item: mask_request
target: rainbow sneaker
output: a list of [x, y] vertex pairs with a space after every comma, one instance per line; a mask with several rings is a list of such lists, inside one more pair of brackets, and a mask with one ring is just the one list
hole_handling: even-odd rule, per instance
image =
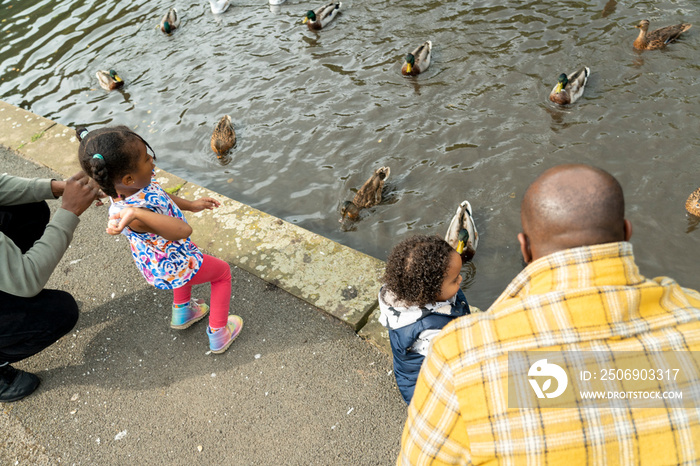
[[170, 326], [174, 329], [185, 329], [197, 322], [206, 316], [209, 311], [209, 306], [202, 300], [191, 299], [190, 302], [178, 305], [173, 304], [172, 309], [171, 322]]
[[243, 322], [242, 318], [236, 315], [229, 315], [227, 325], [212, 334], [211, 327], [207, 326], [207, 333], [210, 343], [210, 348], [213, 353], [218, 354], [225, 352], [228, 348], [238, 336], [243, 326]]

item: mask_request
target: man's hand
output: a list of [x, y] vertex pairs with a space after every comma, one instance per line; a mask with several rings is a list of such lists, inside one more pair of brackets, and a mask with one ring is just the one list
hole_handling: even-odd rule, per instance
[[65, 185], [62, 196], [62, 208], [71, 212], [79, 216], [88, 208], [95, 199], [99, 198], [100, 190], [96, 183], [82, 171], [77, 173], [65, 181]]

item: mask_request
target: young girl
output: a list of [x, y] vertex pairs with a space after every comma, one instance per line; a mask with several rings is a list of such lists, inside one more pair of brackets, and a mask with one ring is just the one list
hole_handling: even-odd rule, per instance
[[460, 287], [462, 261], [459, 254], [445, 241], [437, 236], [420, 235], [403, 240], [393, 248], [387, 260], [384, 278], [385, 283], [379, 291], [380, 321], [388, 329], [393, 356], [394, 373], [400, 391], [406, 403], [410, 403], [421, 366], [431, 341], [447, 323], [456, 318], [470, 313], [469, 305]]
[[173, 290], [171, 328], [185, 329], [206, 316], [210, 307], [201, 300], [191, 299], [191, 287], [196, 284], [211, 282], [211, 311], [207, 331], [211, 352], [223, 354], [240, 332], [243, 324], [240, 316], [228, 315], [231, 293], [231, 275], [229, 265], [224, 261], [202, 253], [189, 238], [192, 231], [181, 210], [196, 212], [220, 206], [219, 202], [208, 197], [190, 201], [166, 193], [155, 180], [154, 151], [145, 140], [125, 126], [103, 128], [89, 132], [84, 128], [78, 128], [76, 132], [80, 141], [79, 160], [83, 169], [111, 199], [107, 232], [112, 235], [124, 234], [129, 240], [134, 261], [146, 280], [156, 288]]

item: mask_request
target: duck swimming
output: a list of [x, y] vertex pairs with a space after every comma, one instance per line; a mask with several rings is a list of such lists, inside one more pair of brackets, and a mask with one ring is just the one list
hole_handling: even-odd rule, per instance
[[698, 188], [692, 193], [691, 193], [686, 202], [685, 206], [687, 211], [691, 214], [700, 217], [700, 188]]
[[389, 176], [390, 172], [390, 167], [379, 167], [374, 173], [362, 186], [355, 195], [352, 201], [345, 201], [341, 209], [341, 222], [346, 218], [353, 220], [358, 220], [361, 209], [372, 207], [380, 203], [382, 199], [382, 190], [386, 180]]
[[212, 149], [217, 155], [218, 158], [223, 158], [229, 150], [235, 146], [236, 142], [236, 135], [229, 115], [224, 115], [220, 120], [214, 130], [212, 135], [210, 144]]
[[472, 215], [472, 209], [469, 202], [466, 200], [460, 203], [450, 223], [446, 234], [445, 239], [456, 251], [461, 257], [463, 262], [471, 260], [474, 256], [479, 242], [479, 236]]
[[215, 14], [221, 14], [225, 12], [229, 7], [230, 5], [230, 1], [228, 0], [209, 0], [210, 5], [212, 13]]
[[161, 21], [160, 26], [161, 31], [165, 33], [170, 34], [176, 29], [180, 26], [180, 19], [178, 14], [176, 8], [171, 8]]
[[96, 74], [101, 87], [108, 91], [115, 89], [120, 88], [124, 85], [124, 81], [120, 78], [116, 71], [112, 69], [108, 70], [110, 71], [99, 70]]
[[333, 1], [314, 10], [309, 10], [303, 20], [303, 24], [304, 22], [310, 30], [320, 30], [327, 26], [336, 16], [340, 11], [342, 4], [341, 2], [334, 3]]
[[427, 70], [430, 64], [431, 59], [432, 43], [431, 41], [427, 41], [416, 48], [413, 52], [406, 55], [404, 63], [401, 70], [403, 75], [411, 76], [415, 76]]
[[648, 32], [649, 24], [649, 20], [642, 20], [636, 28], [640, 29], [640, 33], [633, 43], [634, 48], [641, 51], [648, 50], [652, 50], [664, 48], [667, 44], [674, 41], [684, 32], [691, 28], [692, 24], [682, 23], [661, 28]]
[[584, 66], [583, 68], [568, 76], [564, 72], [559, 76], [557, 85], [552, 90], [549, 96], [549, 100], [560, 105], [565, 105], [574, 103], [583, 95], [584, 89], [590, 74], [590, 69]]

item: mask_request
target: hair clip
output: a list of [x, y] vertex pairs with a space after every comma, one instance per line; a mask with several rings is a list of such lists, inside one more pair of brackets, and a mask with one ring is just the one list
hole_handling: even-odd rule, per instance
[[95, 154], [94, 154], [92, 158], [95, 159], [100, 159], [104, 161], [104, 157], [101, 154], [97, 153]]
[[88, 131], [89, 130], [85, 129], [79, 133], [81, 134], [79, 135], [81, 140], [85, 138], [85, 137], [88, 133]]

